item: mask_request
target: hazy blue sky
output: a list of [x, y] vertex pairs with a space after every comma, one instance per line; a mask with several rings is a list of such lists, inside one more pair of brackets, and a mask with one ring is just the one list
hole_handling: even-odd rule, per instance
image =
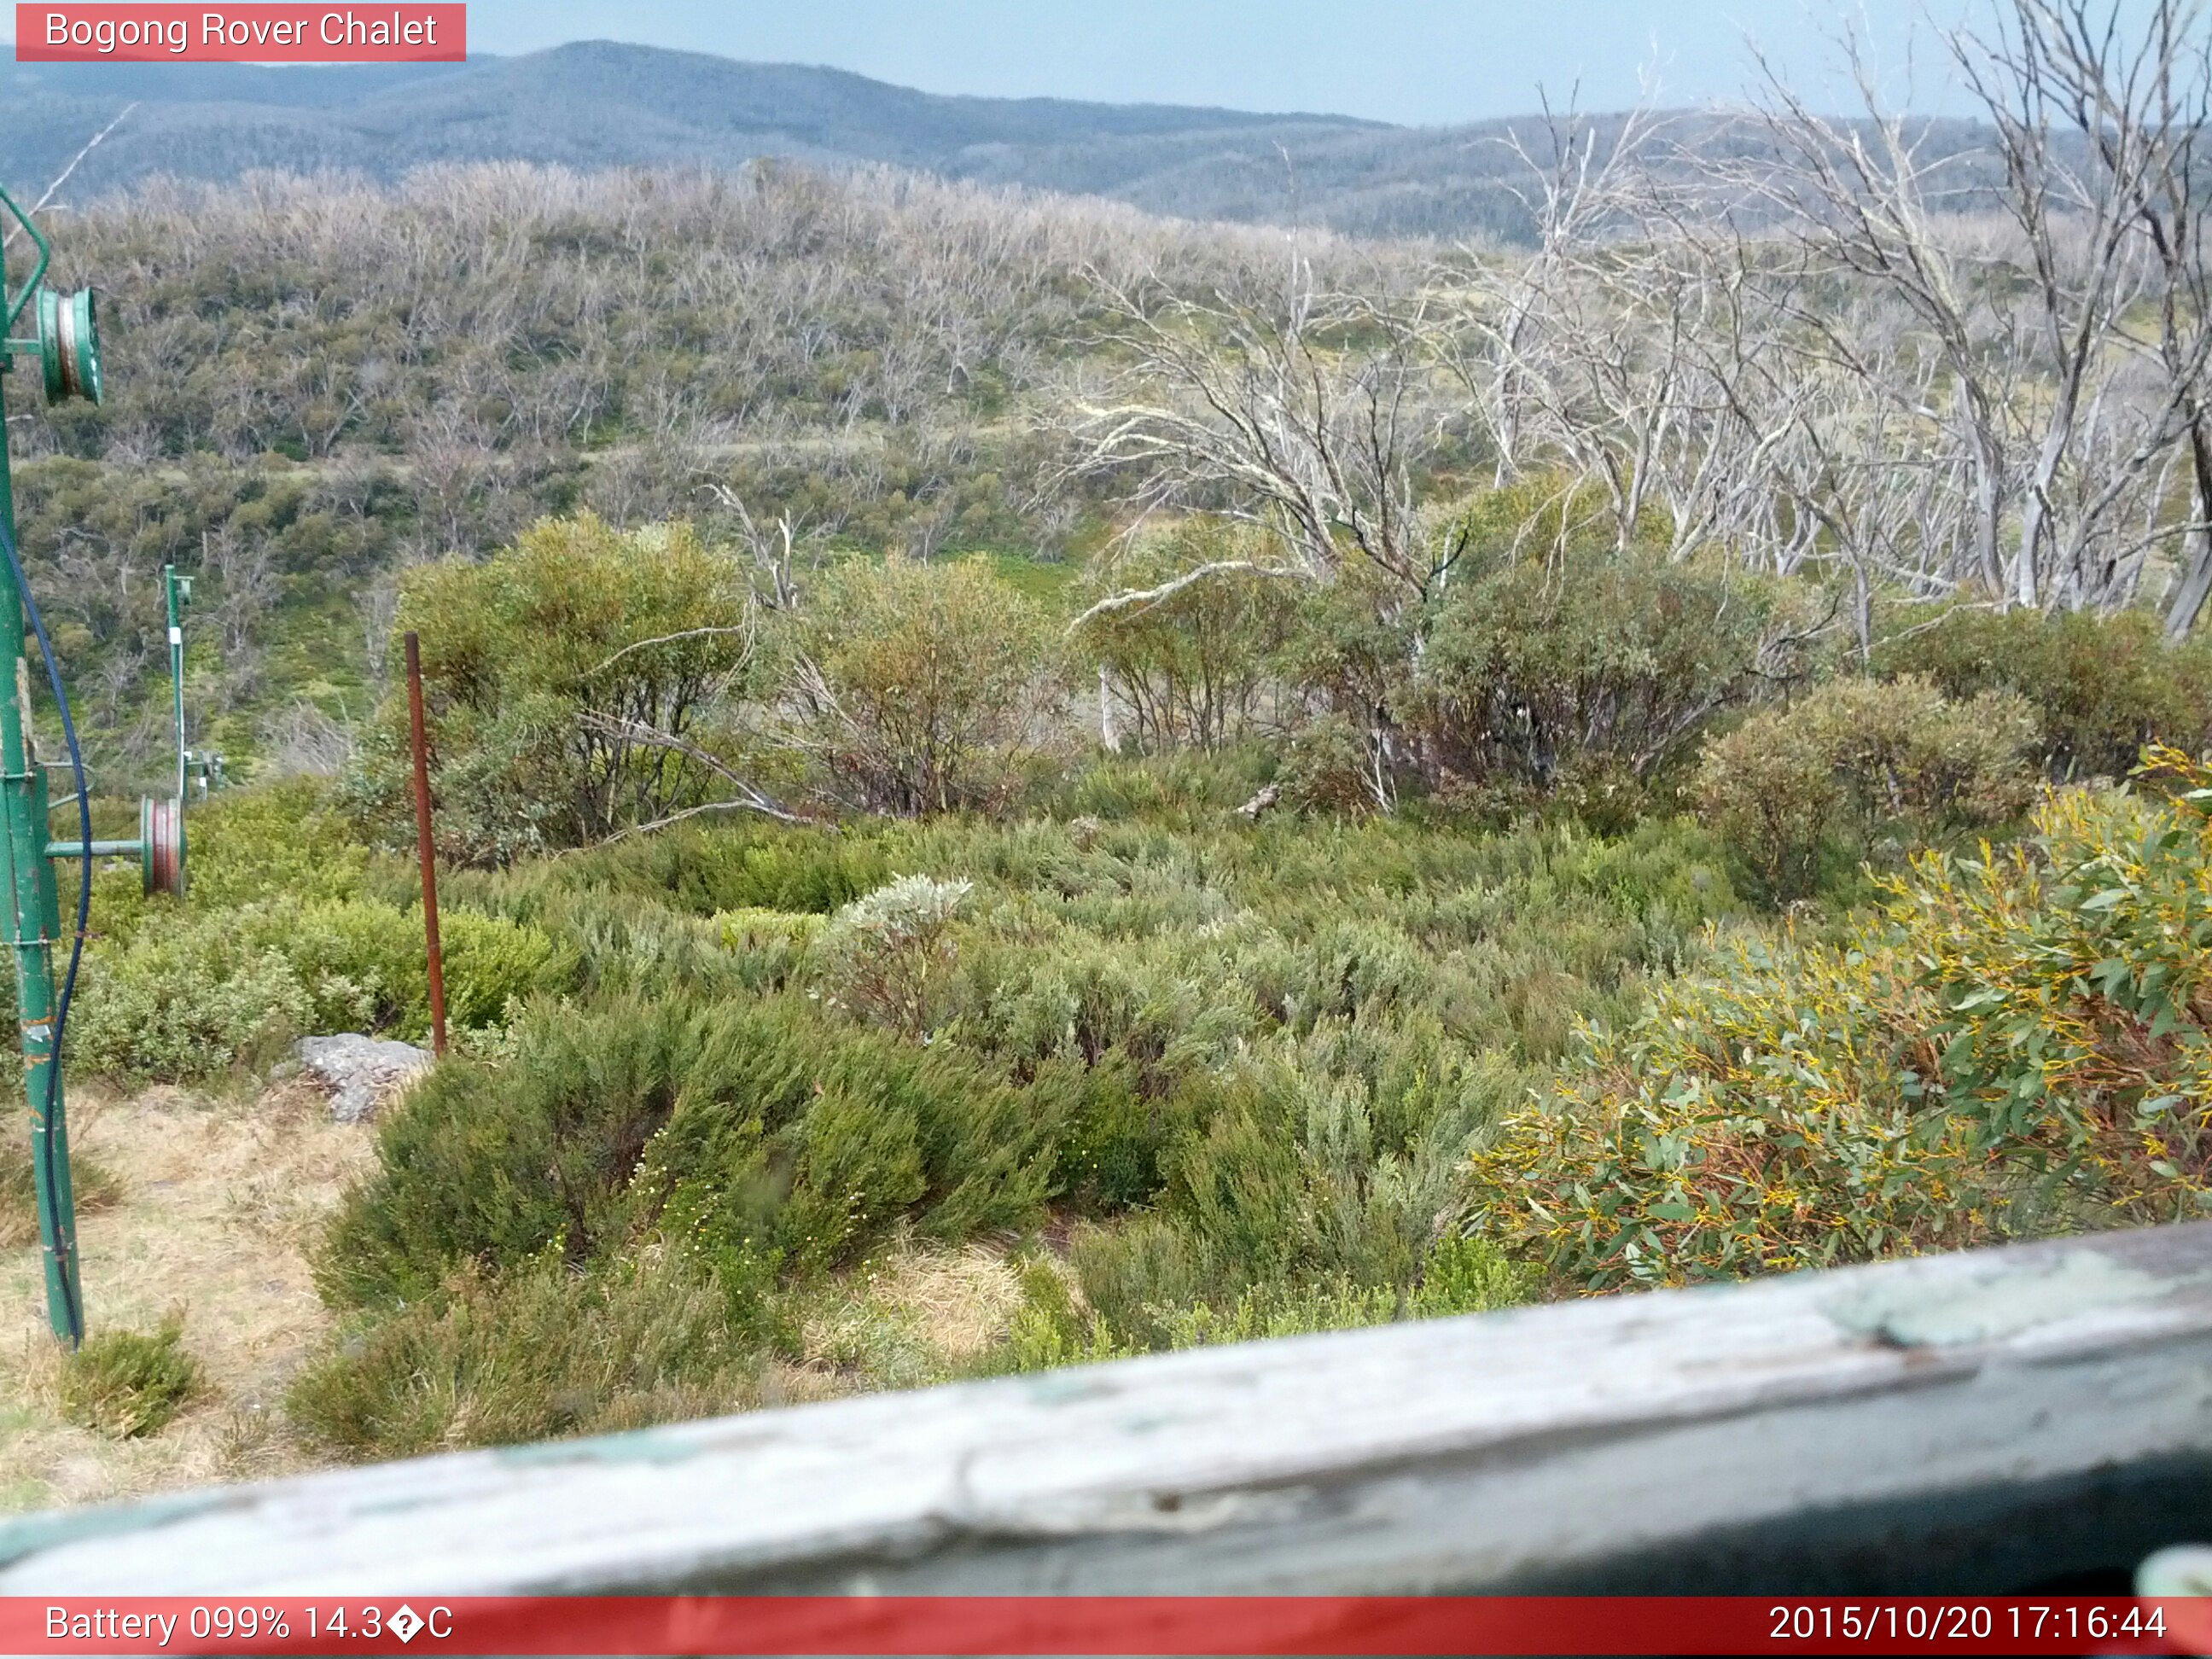
[[[1742, 46], [1747, 33], [1787, 66], [1792, 82], [1827, 94], [1836, 88], [1825, 36], [1857, 18], [1903, 87], [1917, 4], [1909, 0], [1817, 5], [1787, 0], [471, 0], [471, 49], [512, 54], [577, 39], [612, 38], [761, 60], [825, 64], [934, 92], [1219, 105], [1249, 109], [1327, 111], [1407, 123], [1447, 123], [1529, 110], [1540, 82], [1559, 100], [1579, 81], [1583, 107], [1619, 107], [1636, 97], [1639, 72], [1655, 64], [1669, 101], [1693, 103], [1742, 91], [1751, 70]], [[1923, 38], [1913, 76], [1915, 107], [1951, 108], [1942, 61]], [[1963, 0], [1936, 0], [1939, 15], [1955, 15]]]

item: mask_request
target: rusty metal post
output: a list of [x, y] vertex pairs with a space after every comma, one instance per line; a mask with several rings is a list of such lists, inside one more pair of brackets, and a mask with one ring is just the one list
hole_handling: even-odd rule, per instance
[[418, 635], [411, 630], [404, 635], [411, 736], [413, 776], [427, 953], [434, 1053], [442, 1057], [447, 1048], [447, 1018], [434, 871], [434, 856], [427, 758], [427, 744]]

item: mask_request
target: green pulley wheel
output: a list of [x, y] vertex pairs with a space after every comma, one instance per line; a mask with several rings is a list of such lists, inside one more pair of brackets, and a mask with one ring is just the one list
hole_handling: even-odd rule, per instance
[[181, 897], [185, 890], [185, 844], [181, 800], [142, 799], [140, 841], [143, 890], [148, 895], [162, 894]]
[[68, 295], [41, 286], [36, 295], [36, 311], [46, 396], [49, 403], [58, 404], [81, 396], [96, 405], [102, 402], [103, 392], [94, 295], [91, 289], [82, 289]]

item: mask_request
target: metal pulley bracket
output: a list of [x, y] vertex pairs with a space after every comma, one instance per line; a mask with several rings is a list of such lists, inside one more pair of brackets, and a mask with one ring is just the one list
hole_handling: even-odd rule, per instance
[[51, 246], [34, 222], [5, 191], [0, 188], [0, 205], [28, 235], [37, 255], [33, 269], [20, 289], [10, 294], [5, 291], [4, 280], [0, 280], [0, 357], [4, 357], [12, 342], [6, 339], [33, 294], [39, 290], [51, 261]]
[[140, 865], [143, 892], [182, 896], [185, 890], [186, 839], [181, 799], [142, 798], [139, 831], [137, 839], [95, 839], [88, 844], [78, 839], [51, 839], [44, 848], [48, 858], [63, 862], [82, 860], [88, 854], [95, 859], [125, 857], [136, 858]]

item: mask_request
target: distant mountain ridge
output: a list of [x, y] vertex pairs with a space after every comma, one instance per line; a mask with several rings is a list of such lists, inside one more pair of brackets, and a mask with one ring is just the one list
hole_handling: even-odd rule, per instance
[[223, 180], [254, 168], [348, 170], [388, 179], [428, 161], [514, 159], [592, 167], [678, 163], [732, 167], [767, 155], [824, 163], [885, 162], [960, 178], [1103, 195], [1154, 211], [1194, 217], [1322, 223], [1358, 234], [1443, 234], [1508, 229], [1516, 207], [1499, 184], [1501, 164], [1480, 129], [1414, 129], [1336, 115], [935, 95], [829, 68], [746, 62], [600, 40], [460, 65], [358, 65], [274, 69], [249, 65], [0, 64], [0, 179], [36, 196], [86, 141], [134, 100], [139, 106], [70, 180], [69, 198], [80, 202], [155, 173]]
[[[70, 178], [66, 200], [79, 204], [156, 173], [224, 181], [252, 169], [350, 172], [390, 180], [428, 162], [516, 160], [590, 169], [674, 165], [732, 168], [769, 155], [828, 166], [880, 162], [962, 179], [1103, 197], [1181, 218], [1324, 226], [1355, 235], [1523, 238], [1529, 228], [1519, 195], [1521, 166], [1498, 140], [1518, 128], [1544, 149], [1531, 118], [1444, 127], [1408, 127], [1338, 115], [933, 94], [830, 68], [752, 62], [598, 40], [460, 64], [266, 67], [241, 64], [0, 64], [0, 180], [34, 198], [94, 135], [136, 100], [137, 106]], [[1931, 122], [1939, 150], [1973, 148], [1981, 137], [1971, 122]], [[1693, 141], [1705, 148], [1757, 142], [1692, 115]]]

